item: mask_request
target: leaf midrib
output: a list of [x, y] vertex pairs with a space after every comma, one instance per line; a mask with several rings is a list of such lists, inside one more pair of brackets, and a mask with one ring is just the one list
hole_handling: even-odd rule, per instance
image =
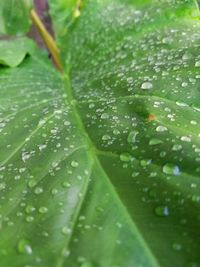
[[[76, 119], [79, 130], [84, 133], [86, 143], [86, 147], [88, 147], [88, 154], [93, 161], [92, 169], [95, 163], [97, 167], [98, 166], [102, 173], [105, 178], [105, 181], [109, 188], [113, 197], [116, 201], [127, 219], [127, 221], [133, 234], [137, 236], [137, 237], [147, 254], [149, 259], [151, 259], [152, 266], [157, 267], [161, 267], [154, 254], [150, 249], [142, 235], [136, 225], [131, 218], [126, 208], [115, 190], [113, 185], [109, 179], [98, 157], [97, 149], [88, 134], [86, 130], [80, 115], [76, 106], [76, 105], [71, 104], [72, 111]], [[84, 197], [87, 193], [89, 180], [91, 175], [88, 175], [86, 183], [84, 185], [84, 191], [83, 195], [82, 200], [78, 206], [78, 208], [75, 212], [75, 215], [72, 223], [73, 227], [71, 235], [68, 241], [67, 247], [69, 248], [71, 240], [79, 213], [81, 209], [84, 202]], [[73, 96], [73, 92], [69, 74], [63, 74], [62, 78], [65, 92], [67, 92], [68, 100], [71, 103], [76, 103], [76, 99]], [[57, 267], [63, 267], [64, 261], [64, 257], [58, 262]], [[68, 105], [68, 103], [65, 104]]]

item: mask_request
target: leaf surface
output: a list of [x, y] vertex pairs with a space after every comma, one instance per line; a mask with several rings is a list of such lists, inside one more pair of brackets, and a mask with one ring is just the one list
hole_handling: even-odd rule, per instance
[[172, 267], [195, 267], [200, 265], [199, 208], [199, 155], [200, 151], [199, 136], [200, 107], [199, 102], [200, 67], [199, 46], [200, 37], [199, 30], [200, 26], [198, 9], [193, 1], [148, 1], [142, 5], [137, 1], [87, 0], [80, 16], [66, 34], [59, 38], [62, 48], [62, 56], [65, 63], [65, 75], [61, 77], [46, 60], [37, 56], [27, 57], [18, 68], [0, 70], [0, 85], [1, 129], [0, 142], [3, 153], [0, 154], [1, 168], [1, 211], [2, 229], [0, 243], [0, 266], [83, 267]]
[[0, 42], [0, 64], [12, 67], [15, 67], [19, 65], [24, 59], [27, 54], [29, 54], [34, 53], [35, 47], [35, 45], [30, 39], [26, 38], [18, 38], [16, 39], [4, 40]]
[[1, 21], [0, 32], [6, 34], [11, 35], [15, 35], [15, 34], [19, 35], [23, 35], [23, 34], [28, 32], [30, 26], [29, 15], [29, 10], [32, 5], [32, 0], [2, 0], [0, 4], [0, 9]]

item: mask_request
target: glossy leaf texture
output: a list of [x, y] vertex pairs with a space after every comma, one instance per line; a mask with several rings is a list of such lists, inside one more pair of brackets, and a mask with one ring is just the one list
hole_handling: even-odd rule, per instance
[[200, 247], [199, 226], [200, 199], [199, 190], [200, 169], [199, 112], [200, 59], [199, 55], [200, 31], [199, 12], [194, 1], [137, 1], [87, 0], [79, 18], [73, 24], [66, 35], [59, 38], [62, 49], [62, 58], [65, 63], [65, 73], [62, 77], [44, 58], [33, 54], [17, 68], [0, 68], [1, 145], [0, 166], [1, 214], [0, 265], [15, 267], [27, 266], [56, 267], [66, 266], [75, 267], [172, 267], [196, 267], [200, 265], [199, 251]]

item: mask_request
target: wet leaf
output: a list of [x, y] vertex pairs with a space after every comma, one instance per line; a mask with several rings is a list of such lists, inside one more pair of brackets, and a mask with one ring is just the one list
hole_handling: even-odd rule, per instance
[[[68, 27], [68, 31], [56, 36], [62, 48], [62, 59], [65, 64], [65, 75], [59, 74], [44, 56], [38, 57], [38, 52], [27, 58], [16, 68], [0, 68], [0, 75], [0, 132], [0, 142], [1, 146], [0, 161], [1, 221], [0, 266], [83, 267], [169, 267], [173, 266], [180, 267], [199, 266], [200, 262], [199, 250], [200, 246], [199, 229], [200, 197], [199, 193], [200, 161], [199, 111], [200, 61], [199, 53], [200, 35], [199, 12], [195, 1], [137, 1], [87, 0], [82, 10], [81, 16]], [[61, 27], [66, 27], [54, 17], [54, 25], [59, 22]]]

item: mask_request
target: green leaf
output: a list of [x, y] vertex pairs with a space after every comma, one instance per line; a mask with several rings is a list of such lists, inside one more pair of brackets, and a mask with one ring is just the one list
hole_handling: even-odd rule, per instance
[[67, 0], [69, 1], [61, 0], [49, 0], [48, 2], [50, 6], [50, 13], [53, 19], [53, 23], [56, 36], [62, 36], [66, 34], [68, 27], [73, 20], [73, 13], [76, 7], [78, 0]]
[[0, 64], [3, 65], [14, 67], [18, 66], [24, 59], [27, 54], [32, 54], [35, 49], [35, 45], [30, 39], [26, 38], [16, 38], [18, 39], [5, 40], [1, 41], [0, 44]]
[[66, 72], [62, 77], [43, 57], [33, 56], [25, 59], [18, 68], [0, 68], [0, 84], [1, 130], [0, 141], [1, 147], [0, 162], [1, 218], [0, 265], [12, 267], [30, 266], [51, 267], [172, 267], [196, 267], [200, 265], [200, 238], [199, 225], [200, 203], [199, 187], [200, 169], [199, 164], [200, 143], [199, 128], [200, 114], [199, 93], [200, 79], [200, 58], [199, 54], [200, 30], [199, 12], [194, 1], [150, 1], [142, 5], [137, 1], [87, 0], [80, 16], [59, 40], [62, 45], [62, 52]]
[[16, 34], [21, 35], [28, 32], [29, 30], [30, 25], [29, 18], [29, 10], [32, 5], [32, 0], [3, 0], [1, 4], [0, 5], [1, 23], [0, 32], [12, 35]]

